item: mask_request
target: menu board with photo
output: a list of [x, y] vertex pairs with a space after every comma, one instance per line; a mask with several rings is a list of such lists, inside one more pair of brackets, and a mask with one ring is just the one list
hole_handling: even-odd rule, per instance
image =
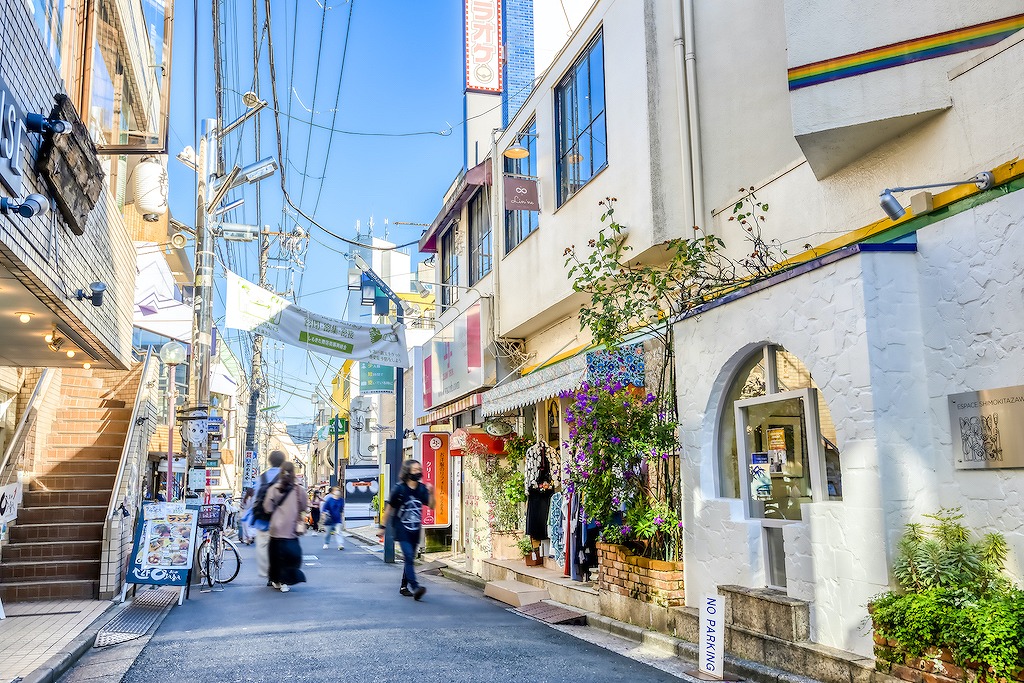
[[177, 506], [153, 506], [159, 509], [146, 511], [140, 551], [143, 569], [183, 570], [187, 571], [191, 567], [197, 540], [197, 510]]

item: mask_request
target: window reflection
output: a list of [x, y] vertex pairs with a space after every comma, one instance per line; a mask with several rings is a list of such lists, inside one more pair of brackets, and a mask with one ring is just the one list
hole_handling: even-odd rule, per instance
[[558, 204], [563, 203], [599, 172], [607, 163], [604, 90], [603, 37], [600, 33], [584, 51], [580, 60], [562, 80], [556, 88], [556, 100], [558, 179]]

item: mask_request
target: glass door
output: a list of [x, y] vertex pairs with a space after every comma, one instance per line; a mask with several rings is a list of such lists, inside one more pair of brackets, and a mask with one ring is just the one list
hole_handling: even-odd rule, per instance
[[802, 503], [823, 500], [825, 470], [819, 429], [817, 393], [815, 389], [802, 389], [735, 401], [735, 420], [739, 450], [739, 480], [748, 518], [761, 521], [768, 586], [785, 590], [786, 585], [785, 552], [783, 529], [786, 525], [802, 519]]

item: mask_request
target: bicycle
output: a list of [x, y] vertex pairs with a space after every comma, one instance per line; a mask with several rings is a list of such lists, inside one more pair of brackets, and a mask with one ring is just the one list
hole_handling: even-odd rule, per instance
[[[198, 547], [196, 560], [200, 575], [200, 582], [205, 581], [211, 589], [216, 583], [225, 584], [230, 583], [239, 574], [241, 563], [240, 556], [236, 547], [223, 533], [223, 505], [205, 505], [200, 507], [200, 526], [204, 527], [204, 539]], [[216, 508], [209, 511], [205, 508]]]

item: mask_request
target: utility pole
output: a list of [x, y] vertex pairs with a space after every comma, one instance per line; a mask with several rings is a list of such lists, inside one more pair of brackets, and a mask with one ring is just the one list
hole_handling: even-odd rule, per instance
[[[262, 371], [263, 336], [256, 333], [253, 337], [250, 395], [246, 433], [245, 450], [259, 454], [256, 431], [260, 398], [265, 383]], [[258, 263], [259, 280], [258, 285], [266, 290], [269, 286], [267, 277], [270, 243], [270, 237], [266, 229], [262, 229], [260, 235], [260, 243]]]
[[195, 225], [195, 277], [193, 295], [193, 324], [189, 379], [189, 408], [209, 408], [210, 400], [210, 366], [212, 349], [213, 305], [214, 247], [212, 225], [208, 225], [211, 191], [211, 184], [217, 176], [216, 171], [219, 141], [217, 119], [204, 119], [202, 126], [202, 136], [199, 142], [196, 220]]

